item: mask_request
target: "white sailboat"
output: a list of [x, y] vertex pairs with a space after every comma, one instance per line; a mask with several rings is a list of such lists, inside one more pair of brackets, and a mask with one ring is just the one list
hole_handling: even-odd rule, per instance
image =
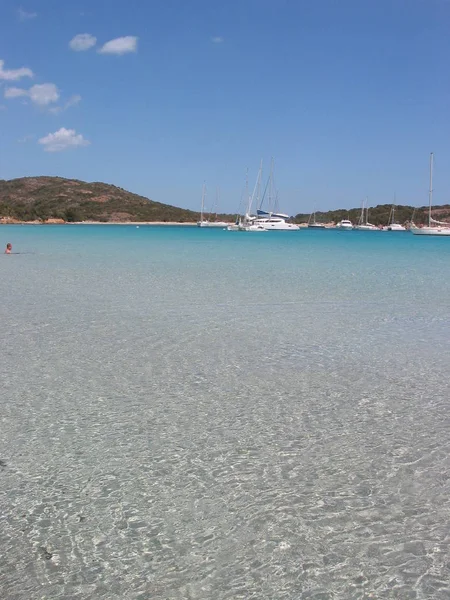
[[434, 153], [430, 153], [430, 173], [429, 196], [428, 225], [421, 227], [417, 227], [412, 221], [410, 228], [413, 234], [418, 235], [449, 236], [450, 236], [450, 224], [433, 219], [431, 215], [432, 211], [433, 176], [433, 171]]
[[355, 229], [363, 231], [378, 231], [378, 227], [368, 222], [368, 203], [366, 197], [366, 203], [362, 202], [361, 214], [358, 223], [355, 228]]
[[[205, 209], [206, 187], [207, 185], [203, 184], [202, 193], [201, 206], [200, 221], [196, 222], [198, 227], [207, 228], [222, 228], [222, 229], [227, 227], [228, 223], [222, 221], [212, 220], [206, 219], [204, 213]], [[216, 207], [217, 212], [218, 192], [217, 190]], [[211, 211], [210, 214], [209, 212], [211, 219]]]
[[316, 222], [316, 213], [315, 209], [314, 209], [309, 218], [307, 224], [308, 228], [323, 229], [325, 229], [325, 224], [320, 222]]
[[388, 225], [382, 229], [389, 231], [406, 231], [406, 227], [400, 224], [395, 222], [395, 196], [394, 199], [394, 203], [391, 208]]
[[249, 194], [248, 183], [248, 171], [246, 177], [245, 195], [246, 207], [244, 216], [238, 215], [234, 224], [228, 225], [227, 230], [229, 231], [252, 232], [267, 232], [267, 230], [261, 225], [254, 223], [256, 217], [252, 216], [251, 213], [252, 206], [255, 198], [255, 193], [257, 198], [259, 197], [262, 171], [262, 160], [261, 163], [254, 189], [252, 195]]

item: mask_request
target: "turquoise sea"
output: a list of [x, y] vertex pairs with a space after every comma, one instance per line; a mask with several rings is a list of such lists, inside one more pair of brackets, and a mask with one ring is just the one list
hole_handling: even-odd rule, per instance
[[263, 600], [450, 599], [450, 239], [421, 238], [408, 233], [316, 231], [251, 234], [178, 227], [86, 226], [0, 226], [0, 250], [10, 241], [17, 255], [0, 255], [1, 328], [0, 467], [0, 597], [10, 600], [119, 600], [250, 599]]

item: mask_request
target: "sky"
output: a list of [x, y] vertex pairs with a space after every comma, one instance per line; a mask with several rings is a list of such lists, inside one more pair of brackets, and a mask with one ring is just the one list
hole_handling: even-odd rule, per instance
[[434, 203], [450, 203], [450, 0], [64, 0], [1, 0], [0, 5], [0, 178], [48, 175], [111, 183], [160, 202], [199, 210], [203, 182], [207, 188], [207, 205], [215, 201], [216, 187], [220, 187], [220, 211], [235, 212], [240, 204], [247, 170], [252, 188], [262, 159], [266, 178], [272, 156], [280, 210], [290, 214], [359, 206], [367, 196], [369, 205], [393, 202], [420, 206], [427, 203], [429, 153], [435, 152]]

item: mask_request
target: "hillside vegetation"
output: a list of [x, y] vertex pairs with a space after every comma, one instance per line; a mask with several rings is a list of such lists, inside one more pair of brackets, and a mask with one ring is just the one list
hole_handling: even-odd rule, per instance
[[[32, 221], [46, 221], [54, 219], [67, 222], [93, 221], [108, 222], [153, 222], [157, 221], [166, 222], [192, 223], [199, 219], [200, 213], [153, 201], [115, 186], [99, 182], [89, 183], [78, 180], [55, 177], [42, 176], [0, 181], [0, 216], [3, 220]], [[316, 213], [316, 220], [328, 223], [348, 218], [355, 223], [359, 220], [360, 208], [352, 208]], [[419, 224], [427, 221], [428, 208], [424, 207], [414, 210], [412, 206], [398, 205], [395, 212], [395, 220], [400, 223], [410, 221], [414, 211], [414, 221]], [[383, 204], [369, 209], [369, 221], [376, 225], [384, 225], [388, 223], [391, 205]], [[450, 205], [433, 207], [433, 218], [443, 221], [450, 221]], [[300, 213], [293, 219], [298, 223], [306, 223], [310, 214]], [[216, 215], [221, 219], [233, 221], [234, 215]]]
[[106, 222], [146, 221], [191, 222], [198, 220], [199, 216], [196, 212], [156, 202], [109, 184], [95, 182], [91, 183], [70, 179], [42, 176], [43, 177], [22, 178], [10, 180], [0, 180], [0, 217], [8, 217], [22, 221], [61, 219], [68, 222], [75, 222], [88, 220]]
[[[414, 221], [417, 225], [428, 221], [428, 206], [417, 208], [406, 205], [399, 205], [395, 207], [395, 221], [402, 224], [411, 221], [414, 213]], [[343, 219], [350, 219], [353, 223], [357, 223], [361, 212], [361, 208], [354, 208], [349, 210], [345, 209], [341, 209], [324, 212], [316, 212], [316, 221], [327, 223], [333, 222], [337, 223]], [[369, 222], [375, 225], [388, 225], [391, 208], [391, 204], [384, 204], [369, 208]], [[450, 205], [434, 206], [432, 213], [434, 219], [442, 221], [450, 221]], [[308, 222], [309, 214], [300, 213], [295, 216], [295, 222], [300, 223]]]

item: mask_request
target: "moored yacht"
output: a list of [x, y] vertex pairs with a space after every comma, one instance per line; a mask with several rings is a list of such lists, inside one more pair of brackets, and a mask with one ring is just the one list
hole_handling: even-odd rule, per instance
[[[262, 174], [262, 160], [252, 195], [248, 195], [248, 178], [246, 181], [246, 193], [248, 200], [245, 216], [237, 218], [236, 223], [227, 227], [228, 231], [247, 231], [251, 232], [258, 231], [299, 231], [299, 226], [293, 223], [287, 222], [290, 218], [289, 215], [277, 212], [277, 198], [275, 198], [274, 206], [275, 210], [263, 210], [262, 206], [264, 199], [265, 191], [260, 202], [260, 197]], [[271, 172], [265, 190], [269, 189], [269, 206], [272, 206], [273, 165], [273, 159], [272, 161]], [[252, 214], [252, 206], [255, 202], [258, 207], [256, 214]]]
[[351, 230], [353, 229], [353, 225], [351, 221], [347, 219], [344, 219], [340, 221], [336, 226], [337, 229], [346, 230]]
[[436, 220], [432, 218], [432, 204], [433, 182], [433, 169], [434, 153], [430, 153], [430, 176], [429, 199], [428, 221], [428, 225], [420, 227], [417, 227], [412, 221], [411, 224], [410, 229], [414, 235], [450, 236], [450, 223], [442, 222]]
[[268, 231], [297, 231], [301, 228], [296, 224], [287, 222], [290, 217], [287, 215], [279, 213], [266, 213], [265, 211], [257, 210], [258, 215], [256, 218], [252, 217], [248, 217], [252, 225], [262, 226], [264, 228]]

